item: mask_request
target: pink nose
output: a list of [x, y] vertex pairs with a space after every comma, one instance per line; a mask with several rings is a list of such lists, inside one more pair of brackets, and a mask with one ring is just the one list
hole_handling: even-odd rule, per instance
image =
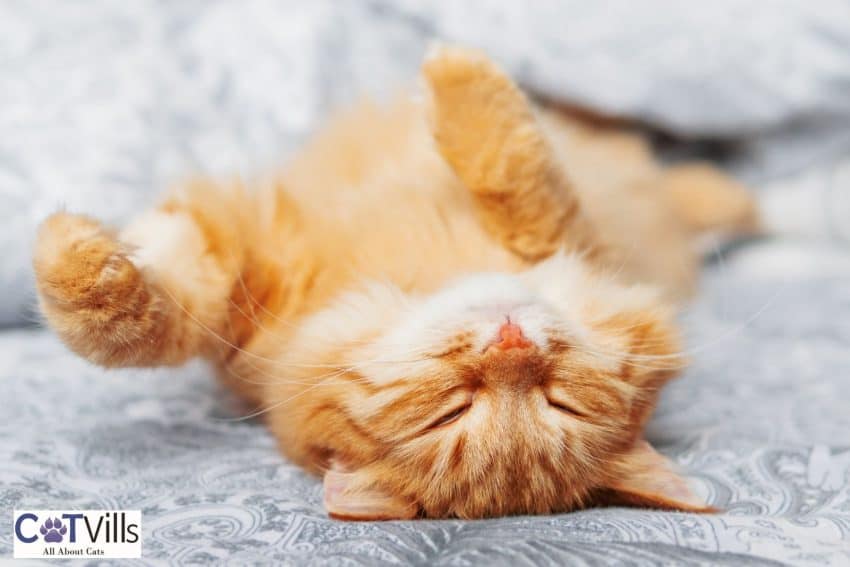
[[524, 349], [532, 346], [532, 344], [524, 335], [520, 326], [509, 321], [500, 326], [498, 337], [498, 341], [493, 343], [493, 346], [501, 350], [506, 350], [514, 348]]

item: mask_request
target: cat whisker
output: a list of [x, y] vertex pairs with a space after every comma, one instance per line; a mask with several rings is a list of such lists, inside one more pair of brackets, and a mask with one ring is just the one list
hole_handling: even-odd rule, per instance
[[[760, 317], [773, 303], [785, 289], [788, 282], [784, 282], [777, 290], [760, 308], [744, 321], [711, 340], [689, 349], [662, 355], [645, 355], [613, 350], [607, 351], [590, 349], [583, 345], [576, 346], [589, 354], [604, 356], [610, 356], [630, 360], [652, 361], [673, 360], [692, 357], [714, 347], [718, 344], [739, 334]], [[644, 344], [654, 344], [648, 342]], [[636, 343], [639, 345], [644, 343]]]
[[[163, 287], [162, 290], [174, 303], [177, 307], [183, 311], [189, 318], [212, 336], [223, 344], [244, 355], [251, 358], [279, 366], [285, 366], [297, 368], [337, 368], [339, 365], [329, 364], [295, 363], [277, 359], [268, 358], [242, 348], [222, 336], [199, 319], [177, 300], [172, 293]], [[412, 363], [424, 361], [424, 357], [419, 359], [403, 360], [388, 360], [374, 359], [356, 363], [357, 366], [380, 363], [393, 364]]]
[[277, 401], [266, 407], [255, 411], [247, 415], [234, 418], [223, 418], [219, 421], [234, 422], [244, 421], [256, 418], [294, 400], [302, 396], [324, 384], [325, 382], [321, 381], [308, 387], [285, 399]]
[[[280, 377], [263, 372], [259, 368], [253, 367], [257, 372], [263, 375], [275, 379], [272, 381], [260, 381], [248, 379], [234, 369], [232, 365], [228, 365], [224, 367], [228, 374], [246, 383], [257, 385], [302, 385], [309, 386], [314, 384], [314, 381], [291, 380], [287, 380]], [[320, 379], [326, 376], [339, 375], [344, 373], [346, 369], [341, 370], [316, 377], [316, 379]]]
[[[262, 375], [274, 379], [271, 381], [264, 381], [260, 382], [244, 379], [246, 382], [261, 385], [300, 385], [311, 386], [316, 384], [316, 381], [321, 381], [328, 385], [359, 383], [367, 383], [370, 381], [366, 378], [340, 381], [332, 383], [329, 383], [324, 379], [343, 375], [354, 370], [354, 367], [339, 367], [334, 371], [318, 376], [312, 376], [303, 380], [291, 380], [266, 372], [262, 369], [246, 362], [253, 370]], [[227, 367], [228, 371], [236, 377], [242, 379], [242, 376], [233, 370], [232, 365]]]

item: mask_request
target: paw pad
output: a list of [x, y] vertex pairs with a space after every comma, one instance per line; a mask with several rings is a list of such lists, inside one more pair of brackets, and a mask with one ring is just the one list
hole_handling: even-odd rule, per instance
[[42, 535], [45, 542], [55, 543], [59, 543], [63, 541], [63, 536], [67, 533], [67, 528], [58, 517], [53, 519], [49, 518], [43, 523], [39, 531]]

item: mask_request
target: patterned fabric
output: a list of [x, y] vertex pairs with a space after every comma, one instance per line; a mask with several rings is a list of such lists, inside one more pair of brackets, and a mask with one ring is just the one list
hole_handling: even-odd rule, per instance
[[63, 2], [52, 0], [0, 1], [0, 215], [0, 290], [0, 325], [20, 322], [32, 298], [28, 246], [38, 222], [61, 205], [116, 223], [149, 202], [168, 184], [197, 173], [250, 174], [291, 153], [328, 112], [357, 94], [385, 94], [412, 80], [426, 45], [433, 37], [485, 48], [528, 86], [552, 99], [578, 101], [610, 113], [637, 117], [689, 138], [708, 135], [734, 139], [744, 158], [733, 163], [738, 173], [759, 182], [850, 146], [850, 4], [842, 0], [819, 0], [816, 9], [801, 0], [682, 2], [655, 0], [639, 2], [591, 2], [576, 0], [459, 2], [452, 0], [281, 1], [277, 0], [158, 0]]
[[[353, 523], [330, 520], [322, 510], [321, 484], [279, 456], [273, 439], [259, 421], [238, 419], [249, 412], [217, 388], [201, 363], [178, 370], [103, 372], [72, 356], [45, 330], [0, 332], [0, 463], [0, 558], [11, 554], [10, 524], [12, 508], [129, 508], [143, 511], [143, 558], [189, 562], [228, 559], [233, 565], [269, 561], [292, 564], [563, 565], [772, 565], [778, 562], [800, 565], [847, 565], [850, 561], [850, 413], [847, 406], [850, 297], [848, 252], [821, 246], [777, 242], [749, 246], [712, 265], [701, 298], [683, 315], [694, 365], [667, 389], [648, 434], [651, 441], [680, 465], [699, 492], [724, 511], [714, 516], [627, 509], [597, 509], [549, 517], [523, 517], [481, 521], [434, 521]], [[788, 264], [802, 263], [801, 271], [789, 270]]]

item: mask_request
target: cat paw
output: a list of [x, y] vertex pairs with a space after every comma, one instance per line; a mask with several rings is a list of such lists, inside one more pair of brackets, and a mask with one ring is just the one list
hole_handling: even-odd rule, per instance
[[485, 54], [477, 50], [441, 44], [434, 44], [428, 49], [423, 62], [423, 71], [432, 87], [439, 87], [474, 80], [486, 74], [502, 74], [495, 64], [491, 62]]
[[101, 310], [120, 310], [144, 287], [140, 273], [127, 256], [127, 251], [115, 237], [104, 230], [98, 222], [87, 217], [65, 213], [57, 213], [45, 220], [39, 229], [35, 245], [33, 263], [38, 291], [43, 299], [53, 307], [66, 310], [90, 309]]
[[440, 153], [467, 188], [474, 192], [500, 193], [513, 191], [517, 184], [505, 177], [524, 172], [526, 168], [517, 166], [524, 163], [533, 164], [540, 162], [539, 153], [545, 151], [530, 104], [523, 93], [501, 69], [481, 52], [456, 47], [435, 47], [428, 55], [423, 64], [423, 76], [428, 86], [427, 113], [430, 130]]
[[423, 75], [430, 91], [432, 111], [461, 119], [471, 111], [473, 117], [481, 117], [498, 118], [488, 115], [486, 108], [502, 109], [506, 106], [525, 105], [524, 97], [513, 82], [496, 63], [491, 60], [482, 52], [470, 49], [438, 45], [429, 49], [422, 66]]

